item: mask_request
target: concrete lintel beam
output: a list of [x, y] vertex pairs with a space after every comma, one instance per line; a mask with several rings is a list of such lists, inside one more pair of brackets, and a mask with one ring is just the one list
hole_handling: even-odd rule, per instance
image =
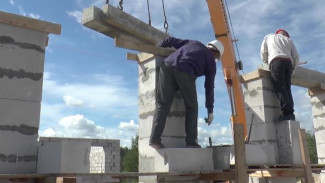
[[104, 34], [112, 38], [127, 38], [127, 39], [153, 45], [165, 38], [169, 35], [147, 24], [120, 10], [119, 9], [107, 4], [108, 5], [104, 5], [102, 9], [96, 7], [92, 7], [88, 8], [83, 11], [82, 20], [82, 24], [87, 27]]
[[[325, 73], [323, 73], [298, 66], [295, 71], [292, 77], [292, 84], [298, 86], [307, 88], [320, 87], [324, 85], [325, 83]], [[251, 80], [257, 79], [261, 77], [270, 77], [270, 75], [269, 70], [264, 67], [263, 68], [259, 68], [258, 70], [241, 76], [241, 81], [243, 82], [247, 82]]]

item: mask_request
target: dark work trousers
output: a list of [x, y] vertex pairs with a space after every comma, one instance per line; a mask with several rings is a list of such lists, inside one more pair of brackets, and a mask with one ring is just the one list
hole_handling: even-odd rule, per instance
[[167, 63], [162, 63], [159, 73], [159, 78], [156, 90], [156, 108], [154, 113], [152, 129], [150, 140], [150, 142], [157, 143], [161, 141], [161, 137], [166, 123], [166, 118], [169, 112], [174, 96], [175, 92], [179, 90], [183, 96], [185, 107], [186, 113], [185, 120], [186, 144], [190, 144], [194, 142], [197, 138], [197, 129], [198, 107], [196, 85], [195, 83], [196, 77], [179, 71], [175, 68]]
[[293, 114], [294, 110], [294, 104], [291, 91], [291, 78], [293, 69], [291, 60], [287, 60], [277, 59], [278, 60], [273, 60], [270, 65], [271, 75], [272, 80], [276, 93], [277, 96], [280, 101], [281, 110], [284, 115]]

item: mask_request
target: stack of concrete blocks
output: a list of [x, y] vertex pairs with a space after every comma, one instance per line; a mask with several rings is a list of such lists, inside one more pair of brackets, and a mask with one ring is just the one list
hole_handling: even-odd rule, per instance
[[[94, 160], [98, 158], [91, 158], [90, 153], [91, 147], [102, 147], [104, 154], [99, 155], [105, 163], [104, 167], [105, 173], [115, 173], [120, 172], [120, 140], [96, 139], [63, 138], [46, 137], [42, 137], [39, 139], [38, 160], [37, 169], [37, 173], [96, 173], [94, 172], [90, 172], [90, 168], [91, 160]], [[108, 176], [99, 177], [91, 176], [83, 176], [78, 178], [78, 183], [105, 182], [119, 182], [119, 179], [113, 179]]]
[[[317, 150], [318, 162], [320, 164], [324, 164], [325, 162], [325, 108], [324, 104], [325, 98], [325, 90], [324, 90], [320, 87], [316, 87], [314, 88], [310, 88], [309, 90], [309, 94], [311, 98], [312, 110], [313, 121], [315, 133], [315, 137]], [[325, 183], [325, 171], [322, 171], [320, 176], [321, 182], [321, 183]]]
[[60, 25], [16, 15], [3, 12], [0, 12], [0, 53], [1, 57], [0, 68], [0, 101], [0, 174], [36, 173], [37, 151], [37, 142], [40, 119], [40, 104], [42, 97], [42, 91], [45, 51], [48, 40], [48, 33], [60, 34], [61, 29]]
[[[298, 121], [278, 121], [278, 117], [281, 115], [280, 105], [275, 93], [275, 91], [271, 82], [270, 75], [268, 71], [263, 70], [259, 70], [254, 72], [256, 77], [251, 77], [247, 80], [243, 82], [243, 91], [245, 100], [245, 104], [247, 127], [249, 140], [249, 144], [246, 145], [246, 163], [249, 165], [262, 165], [285, 164], [301, 164], [300, 145], [299, 146], [298, 130], [300, 127]], [[295, 178], [269, 178], [268, 181], [275, 182], [295, 182]], [[251, 177], [249, 182], [262, 182], [267, 180], [264, 178], [257, 178]], [[251, 75], [255, 75], [250, 73], [247, 76]]]
[[90, 173], [105, 173], [105, 153], [103, 149], [103, 147], [98, 147], [92, 146], [90, 152]]

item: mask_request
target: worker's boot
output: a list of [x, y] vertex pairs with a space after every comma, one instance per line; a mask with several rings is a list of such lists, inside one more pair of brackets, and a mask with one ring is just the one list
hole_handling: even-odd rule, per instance
[[155, 149], [165, 148], [164, 147], [164, 146], [161, 142], [157, 143], [152, 142], [148, 144]]

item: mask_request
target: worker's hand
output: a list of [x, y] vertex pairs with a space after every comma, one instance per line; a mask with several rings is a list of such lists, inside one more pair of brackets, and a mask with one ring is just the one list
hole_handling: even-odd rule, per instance
[[205, 122], [209, 125], [213, 122], [214, 117], [213, 113], [209, 113], [208, 116], [208, 118], [205, 118]]

